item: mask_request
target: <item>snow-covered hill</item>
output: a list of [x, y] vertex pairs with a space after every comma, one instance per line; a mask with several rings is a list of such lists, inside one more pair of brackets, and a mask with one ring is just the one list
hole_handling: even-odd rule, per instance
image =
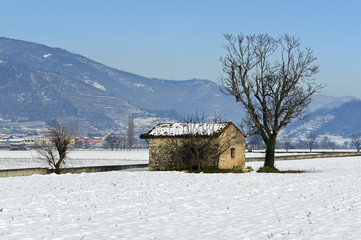
[[344, 103], [348, 102], [352, 100], [358, 100], [358, 98], [353, 96], [336, 97], [322, 94], [316, 94], [312, 97], [312, 101], [310, 105], [310, 110], [311, 112], [324, 108], [330, 109], [341, 106]]

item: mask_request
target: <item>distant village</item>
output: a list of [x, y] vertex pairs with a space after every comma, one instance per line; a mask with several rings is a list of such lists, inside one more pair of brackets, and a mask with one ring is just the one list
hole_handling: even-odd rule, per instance
[[[71, 143], [75, 148], [84, 149], [109, 149], [113, 150], [130, 149], [128, 148], [136, 149], [140, 149], [148, 147], [145, 141], [138, 139], [134, 139], [134, 143], [130, 148], [126, 141], [126, 137], [114, 134], [112, 134], [102, 137], [94, 137], [96, 136], [84, 137], [82, 136], [71, 139]], [[0, 149], [21, 150], [29, 150], [34, 148], [38, 142], [44, 140], [44, 136], [33, 136], [11, 135], [0, 135]]]
[[[134, 138], [134, 144], [129, 147], [127, 136], [116, 134], [111, 134], [102, 137], [96, 136], [85, 137], [85, 136], [76, 137], [70, 141], [74, 148], [83, 149], [108, 149], [112, 150], [133, 149], [145, 149], [149, 147], [147, 142], [137, 137]], [[44, 140], [44, 136], [38, 135], [25, 136], [21, 135], [12, 135], [0, 134], [0, 149], [7, 150], [5, 149], [14, 150], [29, 150], [34, 148], [38, 142]], [[320, 138], [319, 140], [314, 142], [313, 149], [319, 149], [347, 149], [354, 148], [353, 142], [344, 142], [343, 145], [337, 145], [326, 138]], [[250, 152], [254, 150], [261, 150], [266, 148], [260, 136], [256, 135], [249, 138], [246, 138], [245, 149]], [[295, 138], [287, 148], [292, 149], [301, 149], [303, 148], [308, 149], [307, 143]], [[282, 139], [277, 142], [277, 148], [285, 148], [285, 140]]]

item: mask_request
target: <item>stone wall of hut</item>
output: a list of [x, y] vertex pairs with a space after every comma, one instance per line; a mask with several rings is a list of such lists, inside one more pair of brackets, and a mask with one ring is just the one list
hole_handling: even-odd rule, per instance
[[[220, 151], [213, 156], [208, 157], [206, 163], [202, 163], [203, 165], [199, 166], [197, 162], [192, 161], [186, 157], [182, 149], [185, 144], [187, 144], [187, 139], [183, 138], [153, 138], [149, 139], [149, 170], [156, 171], [186, 170], [191, 169], [197, 169], [198, 167], [205, 168], [211, 168], [230, 169], [236, 166], [245, 166], [245, 137], [234, 125], [230, 125], [227, 129], [224, 130], [217, 140], [219, 144]], [[199, 141], [207, 141], [200, 138]]]
[[182, 158], [178, 153], [178, 149], [182, 147], [182, 140], [175, 138], [150, 138], [149, 141], [149, 170], [159, 171], [180, 170], [184, 169]]
[[219, 137], [219, 139], [220, 137], [222, 142], [221, 146], [223, 145], [224, 147], [228, 146], [228, 148], [220, 155], [219, 160], [219, 169], [232, 169], [233, 167], [240, 166], [245, 167], [245, 138], [243, 134], [232, 124], [226, 129], [222, 133]]

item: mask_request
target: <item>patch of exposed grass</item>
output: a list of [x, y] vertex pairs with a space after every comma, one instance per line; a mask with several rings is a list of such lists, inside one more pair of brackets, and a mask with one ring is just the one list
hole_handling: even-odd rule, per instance
[[280, 170], [279, 169], [266, 166], [267, 167], [261, 167], [256, 171], [259, 173], [280, 173]]
[[256, 171], [259, 173], [305, 173], [309, 171], [303, 170], [280, 170], [276, 168], [268, 167], [262, 167], [258, 170]]
[[244, 173], [242, 169], [241, 170], [231, 169], [203, 169], [201, 170], [187, 170], [188, 173]]
[[311, 171], [301, 170], [283, 170], [285, 171], [280, 171], [280, 173], [306, 173]]
[[245, 173], [249, 172], [254, 171], [252, 167], [248, 166], [246, 167], [238, 166], [231, 169], [211, 169], [193, 170], [188, 170], [185, 172], [192, 173]]
[[248, 172], [251, 172], [255, 170], [250, 166], [245, 167], [248, 169]]

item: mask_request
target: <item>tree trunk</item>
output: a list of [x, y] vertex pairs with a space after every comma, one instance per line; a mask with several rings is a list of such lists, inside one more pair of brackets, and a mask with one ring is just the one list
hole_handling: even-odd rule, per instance
[[266, 151], [264, 167], [268, 167], [275, 168], [274, 165], [275, 150], [276, 144], [276, 136], [272, 136], [266, 144]]
[[199, 157], [198, 146], [196, 145], [195, 144], [196, 148], [195, 147], [196, 158], [198, 170], [201, 170], [201, 163]]
[[56, 164], [55, 167], [54, 171], [56, 174], [60, 174], [60, 166], [62, 161], [59, 160]]
[[54, 171], [56, 174], [60, 174], [60, 168], [62, 164], [62, 163], [64, 160], [64, 155], [60, 153], [59, 154], [59, 159], [57, 163], [56, 162]]

